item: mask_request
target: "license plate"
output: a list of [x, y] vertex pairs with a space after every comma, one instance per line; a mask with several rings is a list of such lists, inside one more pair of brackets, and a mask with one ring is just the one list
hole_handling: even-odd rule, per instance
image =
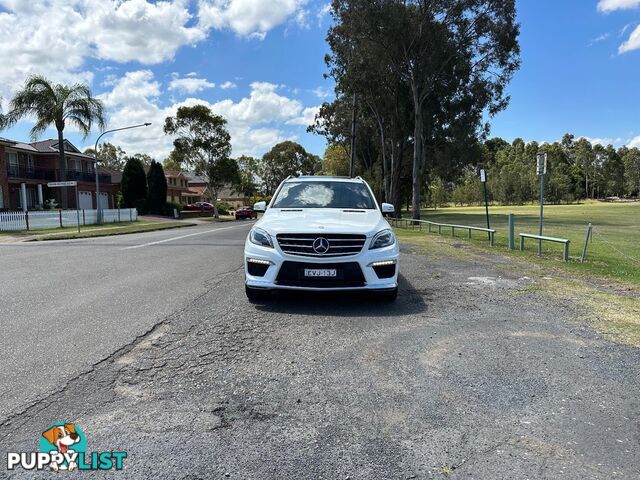
[[305, 277], [337, 277], [337, 269], [305, 269], [304, 272]]

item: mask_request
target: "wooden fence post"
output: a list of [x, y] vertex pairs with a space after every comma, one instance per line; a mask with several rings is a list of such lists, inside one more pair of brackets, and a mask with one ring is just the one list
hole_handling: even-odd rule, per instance
[[29, 230], [29, 218], [28, 211], [29, 210], [25, 211], [25, 218], [26, 228], [28, 232]]
[[59, 209], [59, 220], [60, 228], [63, 228], [62, 213], [62, 209]]

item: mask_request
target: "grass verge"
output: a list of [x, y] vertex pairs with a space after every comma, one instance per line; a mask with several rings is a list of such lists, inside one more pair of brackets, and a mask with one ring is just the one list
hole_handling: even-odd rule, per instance
[[155, 231], [195, 226], [195, 223], [179, 222], [161, 222], [157, 223], [149, 222], [136, 222], [132, 223], [105, 225], [92, 227], [84, 227], [79, 233], [73, 229], [67, 232], [59, 233], [59, 232], [35, 236], [34, 238], [29, 239], [29, 241], [40, 241], [61, 240], [100, 237], [129, 234]]
[[412, 245], [417, 253], [427, 253], [434, 258], [454, 258], [464, 261], [476, 261], [489, 258], [499, 261], [494, 262], [496, 268], [507, 270], [517, 270], [536, 280], [531, 289], [559, 299], [568, 299], [580, 306], [583, 313], [579, 319], [589, 323], [599, 332], [615, 342], [640, 347], [640, 288], [635, 284], [584, 272], [577, 275], [571, 270], [567, 271], [565, 263], [559, 260], [549, 259], [528, 255], [511, 255], [503, 250], [461, 241], [461, 239], [411, 230], [396, 229], [397, 236], [402, 243]]
[[[545, 205], [544, 235], [565, 238], [571, 241], [569, 263], [562, 262], [562, 245], [544, 242], [541, 264], [558, 266], [577, 275], [604, 277], [640, 285], [640, 203], [619, 203], [589, 202], [575, 205]], [[519, 206], [490, 206], [490, 224], [496, 231], [496, 250], [502, 250], [519, 258], [526, 258], [533, 263], [537, 261], [537, 241], [528, 239], [523, 252], [508, 250], [507, 218], [509, 213], [515, 214], [516, 249], [519, 249], [519, 233], [538, 233], [539, 206], [535, 205]], [[461, 208], [442, 208], [438, 210], [423, 210], [421, 219], [437, 222], [486, 227], [484, 207], [465, 207]], [[587, 262], [579, 263], [588, 223], [594, 224], [594, 237], [587, 250]], [[474, 231], [471, 243], [482, 248], [489, 248], [485, 235]], [[455, 234], [461, 240], [467, 241], [467, 232], [461, 230]]]

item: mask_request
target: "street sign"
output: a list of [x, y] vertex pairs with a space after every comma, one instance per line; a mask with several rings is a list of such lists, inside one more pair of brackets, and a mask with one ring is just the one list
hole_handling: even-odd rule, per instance
[[[77, 181], [65, 181], [63, 182], [50, 182], [46, 185], [50, 188], [63, 187], [61, 188], [68, 187], [75, 187], [76, 207], [77, 225], [77, 229], [80, 233], [80, 214], [79, 201], [78, 186]], [[66, 191], [62, 193], [66, 196]], [[96, 203], [98, 203], [99, 199], [96, 199]]]
[[545, 153], [540, 153], [536, 155], [537, 161], [537, 168], [536, 172], [538, 176], [547, 174], [547, 154]]
[[66, 181], [64, 182], [50, 182], [46, 185], [51, 188], [60, 187], [76, 187], [78, 182], [74, 181]]
[[486, 178], [486, 173], [484, 169], [481, 169], [480, 172], [480, 176], [481, 182], [485, 183], [487, 181]]

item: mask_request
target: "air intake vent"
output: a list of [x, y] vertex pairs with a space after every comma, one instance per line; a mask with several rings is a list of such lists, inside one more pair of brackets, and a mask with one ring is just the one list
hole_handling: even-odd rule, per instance
[[277, 235], [277, 241], [283, 252], [292, 255], [314, 257], [342, 257], [356, 255], [361, 252], [366, 241], [366, 235], [344, 234], [281, 234]]

